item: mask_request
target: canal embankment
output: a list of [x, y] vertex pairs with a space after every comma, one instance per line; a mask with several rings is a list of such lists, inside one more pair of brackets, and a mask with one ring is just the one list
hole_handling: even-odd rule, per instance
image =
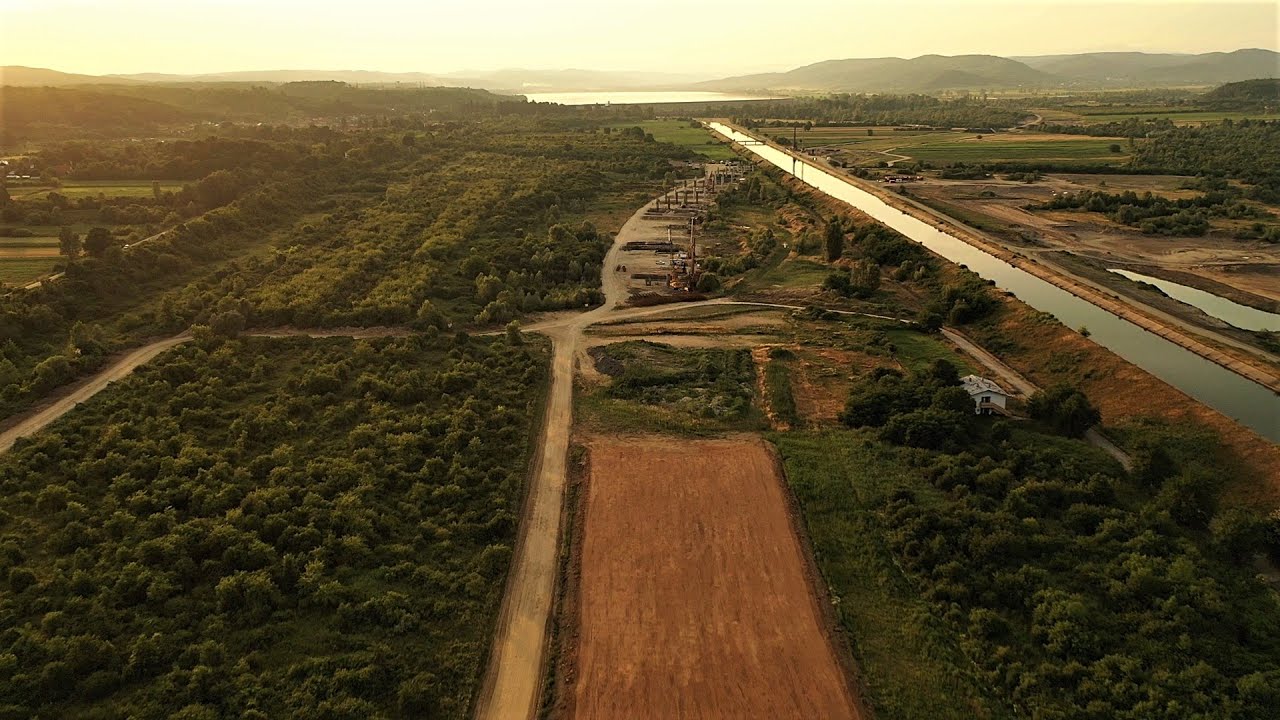
[[837, 175], [814, 159], [791, 150], [727, 121], [716, 121], [733, 130], [757, 140], [807, 166], [841, 180], [879, 199], [886, 204], [967, 243], [1012, 266], [1037, 277], [1081, 299], [1235, 373], [1275, 393], [1280, 395], [1280, 378], [1263, 368], [1223, 352], [1156, 318], [1141, 311], [1119, 297], [1107, 294], [1082, 279], [1049, 267], [1035, 259], [1016, 252], [982, 233], [912, 198], [851, 176]]

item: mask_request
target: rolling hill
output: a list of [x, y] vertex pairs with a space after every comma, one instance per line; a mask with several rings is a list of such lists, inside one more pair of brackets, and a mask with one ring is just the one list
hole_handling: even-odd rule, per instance
[[1204, 107], [1228, 110], [1253, 110], [1265, 108], [1275, 108], [1280, 106], [1280, 79], [1270, 78], [1229, 83], [1216, 88], [1200, 97], [1198, 103]]
[[891, 58], [828, 60], [784, 72], [738, 76], [701, 83], [700, 89], [731, 91], [761, 90], [813, 92], [936, 92], [946, 90], [964, 90], [1071, 87], [1206, 85], [1259, 78], [1280, 76], [1280, 54], [1270, 50], [1248, 49], [1231, 52], [1190, 55], [1119, 52], [1008, 58], [986, 55], [939, 56], [927, 55], [911, 59]]
[[763, 89], [829, 92], [870, 92], [875, 91], [928, 92], [951, 89], [1001, 88], [1027, 86], [1042, 86], [1054, 82], [1052, 76], [1010, 59], [987, 55], [944, 56], [927, 55], [911, 59], [887, 58], [828, 60], [781, 73], [768, 73], [735, 77], [701, 83], [704, 89], [735, 91]]
[[271, 86], [297, 82], [335, 81], [358, 85], [463, 86], [510, 92], [697, 89], [736, 92], [748, 91], [937, 93], [946, 91], [973, 90], [1132, 87], [1208, 85], [1280, 76], [1280, 53], [1262, 48], [1194, 55], [1132, 52], [1105, 52], [1008, 58], [990, 55], [926, 55], [909, 59], [893, 57], [826, 60], [783, 72], [762, 73], [708, 80], [690, 74], [569, 69], [557, 70], [512, 69], [434, 74], [414, 72], [396, 73], [359, 70], [297, 70], [245, 71], [191, 75], [152, 73], [94, 76], [19, 66], [0, 67], [0, 84], [15, 87], [29, 86], [128, 85], [137, 87], [184, 86], [212, 83]]
[[354, 84], [391, 84], [395, 83], [434, 86], [446, 84], [436, 76], [415, 72], [398, 73], [358, 70], [279, 70], [243, 71], [190, 75], [151, 73], [103, 76], [96, 82], [113, 82], [119, 80], [164, 83], [219, 82], [280, 84], [294, 82], [336, 81]]
[[1243, 49], [1228, 53], [1218, 52], [1198, 55], [1125, 52], [1091, 53], [1012, 58], [1033, 68], [1058, 77], [1064, 82], [1092, 85], [1136, 85], [1213, 84], [1260, 78], [1280, 76], [1280, 53], [1259, 49]]
[[[100, 76], [67, 73], [45, 68], [36, 68], [21, 66], [0, 66], [0, 86], [19, 87], [53, 87], [83, 84], [104, 83], [104, 78]], [[125, 79], [118, 79], [117, 83], [133, 83], [137, 81]]]
[[651, 89], [670, 89], [685, 86], [693, 82], [707, 79], [708, 75], [635, 71], [605, 71], [574, 69], [554, 70], [520, 69], [489, 71], [466, 71], [441, 75], [452, 84], [460, 84], [496, 90], [508, 90], [516, 92], [552, 92]]
[[515, 91], [579, 91], [633, 89], [674, 89], [708, 77], [704, 75], [634, 71], [504, 69], [493, 71], [470, 71], [436, 74], [413, 72], [398, 73], [361, 70], [277, 70], [243, 71], [197, 74], [146, 73], [103, 75], [99, 76], [68, 73], [48, 69], [17, 66], [0, 67], [0, 84], [12, 87], [62, 87], [82, 85], [191, 85], [209, 83], [252, 85], [278, 85], [297, 82], [337, 81], [355, 85], [379, 85], [396, 84], [432, 87], [459, 86]]

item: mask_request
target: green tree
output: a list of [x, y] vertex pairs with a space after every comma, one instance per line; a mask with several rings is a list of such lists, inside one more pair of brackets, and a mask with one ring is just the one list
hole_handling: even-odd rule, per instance
[[1131, 477], [1148, 487], [1158, 487], [1168, 478], [1174, 475], [1178, 469], [1177, 464], [1163, 446], [1153, 441], [1139, 443], [1131, 452], [1132, 464]]
[[841, 258], [844, 252], [844, 236], [845, 230], [842, 222], [839, 217], [834, 217], [826, 224], [825, 235], [825, 241], [826, 257], [828, 261], [833, 262]]
[[938, 385], [943, 387], [952, 386], [959, 386], [961, 383], [959, 371], [955, 364], [945, 358], [938, 358], [930, 367], [929, 374], [934, 382]]
[[1100, 414], [1080, 389], [1064, 384], [1058, 384], [1048, 389], [1037, 392], [1029, 399], [1027, 407], [1031, 416], [1046, 423], [1059, 432], [1072, 437], [1080, 437], [1101, 419]]
[[84, 240], [84, 250], [92, 257], [101, 259], [111, 245], [113, 239], [109, 230], [103, 227], [95, 227], [90, 229]]
[[517, 346], [523, 344], [523, 337], [521, 331], [521, 326], [518, 320], [511, 320], [506, 326], [505, 331], [507, 340], [510, 345]]
[[225, 205], [235, 200], [240, 194], [243, 188], [240, 180], [235, 173], [225, 170], [218, 170], [210, 174], [196, 183], [193, 189], [203, 208], [210, 209]]
[[81, 251], [81, 241], [78, 234], [72, 231], [70, 227], [65, 226], [61, 228], [59, 235], [59, 250], [60, 254], [73, 261], [78, 257]]
[[880, 286], [881, 280], [880, 267], [871, 260], [858, 260], [850, 268], [850, 281], [849, 288], [852, 295], [861, 298], [870, 298]]
[[232, 310], [215, 314], [210, 321], [210, 328], [215, 335], [225, 338], [234, 338], [244, 329], [246, 322], [245, 318], [239, 311]]
[[397, 695], [397, 700], [400, 711], [404, 717], [425, 718], [435, 717], [440, 711], [438, 697], [439, 691], [435, 677], [430, 672], [421, 672], [402, 682], [399, 687]]
[[1229, 508], [1214, 517], [1210, 524], [1210, 528], [1215, 540], [1222, 549], [1238, 561], [1248, 561], [1254, 555], [1264, 550], [1267, 539], [1268, 522], [1266, 518], [1251, 510], [1243, 508]]

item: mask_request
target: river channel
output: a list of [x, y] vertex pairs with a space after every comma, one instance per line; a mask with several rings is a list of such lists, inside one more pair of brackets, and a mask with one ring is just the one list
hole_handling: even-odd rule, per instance
[[1174, 299], [1197, 308], [1209, 315], [1244, 330], [1280, 332], [1280, 315], [1240, 304], [1206, 291], [1174, 282], [1122, 269], [1111, 269], [1110, 272], [1118, 274], [1130, 280], [1150, 284]]
[[1148, 331], [898, 209], [831, 172], [809, 164], [720, 123], [708, 123], [718, 133], [743, 144], [745, 149], [819, 190], [854, 207], [953, 262], [961, 264], [1037, 309], [1051, 314], [1070, 328], [1087, 327], [1094, 341], [1209, 406], [1251, 428], [1274, 442], [1280, 442], [1280, 396], [1263, 386]]

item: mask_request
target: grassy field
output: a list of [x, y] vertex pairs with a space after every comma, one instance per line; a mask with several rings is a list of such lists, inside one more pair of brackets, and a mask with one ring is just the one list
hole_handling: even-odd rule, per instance
[[0, 257], [0, 284], [9, 285], [25, 284], [38, 279], [50, 273], [58, 258], [26, 258]]
[[[1275, 119], [1277, 115], [1258, 112], [1213, 111], [1180, 112], [1175, 108], [1145, 107], [1122, 108], [1115, 106], [1068, 107], [1058, 111], [1074, 119], [1090, 123], [1117, 122], [1137, 117], [1145, 120], [1167, 118], [1178, 124], [1194, 124], [1224, 120], [1261, 119]], [[1069, 119], [1059, 115], [1054, 120]]]
[[[55, 225], [34, 225], [10, 222], [2, 222], [0, 226], [0, 233], [19, 229], [31, 232], [35, 237], [52, 238], [57, 239], [63, 226]], [[103, 223], [72, 222], [67, 225], [73, 231], [83, 237], [91, 228]], [[7, 240], [30, 240], [34, 238], [18, 238], [8, 237], [0, 234], [0, 242]]]
[[628, 341], [592, 349], [591, 353], [597, 370], [612, 377], [610, 384], [575, 395], [576, 416], [583, 425], [598, 430], [677, 433], [695, 435], [735, 430], [752, 430], [764, 427], [764, 418], [754, 403], [754, 369], [749, 352], [743, 350], [678, 348], [659, 343]]
[[758, 281], [761, 286], [794, 287], [808, 287], [819, 286], [832, 270], [830, 266], [808, 259], [793, 257], [788, 259], [775, 269], [765, 274]]
[[621, 123], [613, 126], [617, 130], [628, 127], [640, 127], [658, 141], [689, 148], [711, 160], [728, 160], [738, 157], [727, 144], [716, 141], [708, 131], [699, 127], [689, 127], [689, 122], [676, 120], [648, 120], [644, 121]]
[[1118, 143], [1124, 148], [1124, 140], [1106, 138], [1032, 139], [1025, 136], [988, 136], [979, 141], [972, 135], [966, 134], [954, 140], [915, 146], [900, 146], [896, 151], [916, 159], [936, 164], [997, 162], [1006, 161], [1031, 161], [1065, 163], [1123, 163], [1130, 157], [1123, 152], [1112, 153], [1109, 146]]
[[[55, 191], [69, 198], [106, 196], [111, 197], [150, 197], [153, 193], [152, 181], [104, 180], [105, 181], [66, 181], [60, 187], [24, 188], [18, 190], [12, 195], [35, 199]], [[160, 181], [161, 190], [177, 192], [188, 182], [182, 181]]]
[[[833, 146], [840, 150], [838, 157], [860, 164], [873, 164], [902, 156], [939, 165], [961, 162], [967, 163], [1035, 161], [1061, 163], [1122, 163], [1128, 160], [1127, 153], [1112, 153], [1109, 146], [1118, 143], [1127, 150], [1127, 140], [1064, 135], [1017, 133], [999, 133], [978, 138], [976, 133], [945, 131], [895, 132], [887, 128], [877, 128], [875, 135], [867, 137], [865, 128], [820, 128], [797, 134], [802, 147]], [[765, 135], [792, 138], [788, 129], [765, 129]]]
[[894, 357], [904, 366], [912, 372], [924, 372], [938, 359], [945, 359], [957, 366], [962, 375], [978, 371], [966, 356], [957, 353], [937, 335], [931, 335], [903, 328], [905, 329], [889, 329], [885, 331], [894, 347]]
[[792, 387], [791, 373], [788, 364], [789, 358], [775, 355], [768, 362], [765, 368], [764, 381], [770, 409], [775, 417], [793, 428], [797, 427], [801, 423]]
[[[892, 126], [879, 126], [875, 127], [825, 127], [808, 130], [799, 129], [793, 134], [802, 147], [831, 146], [845, 145], [892, 146], [904, 142], [912, 142], [923, 136], [938, 136], [959, 135], [959, 133], [941, 132], [923, 130], [915, 131], [895, 131]], [[782, 137], [790, 141], [793, 137], [792, 128], [781, 128], [761, 128], [760, 131], [772, 138]]]
[[997, 708], [985, 706], [982, 693], [968, 673], [969, 665], [951, 635], [897, 567], [884, 542], [876, 511], [891, 491], [903, 486], [915, 490], [920, 504], [937, 503], [939, 491], [912, 470], [902, 451], [874, 440], [871, 434], [853, 431], [776, 433], [770, 436], [782, 455], [788, 481], [798, 500], [822, 577], [830, 588], [841, 624], [853, 639], [853, 651], [867, 699], [878, 717], [908, 719], [1002, 717]]
[[0, 237], [0, 250], [7, 248], [35, 248], [58, 247], [60, 242], [58, 236], [34, 236], [30, 237]]

